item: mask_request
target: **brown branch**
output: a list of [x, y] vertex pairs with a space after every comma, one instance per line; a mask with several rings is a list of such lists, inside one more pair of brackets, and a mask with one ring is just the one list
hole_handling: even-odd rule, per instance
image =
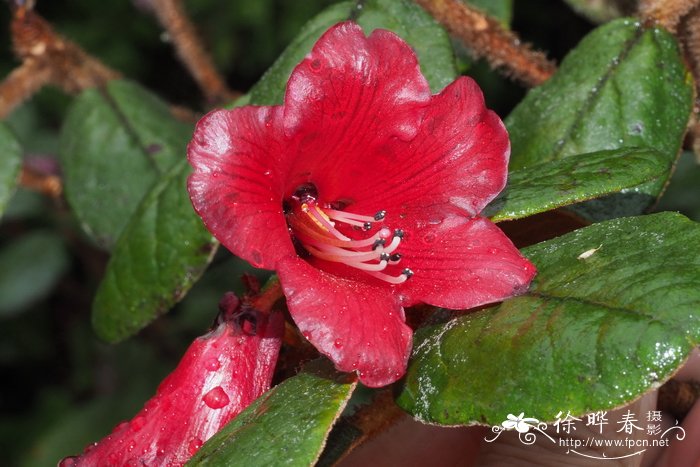
[[675, 33], [682, 18], [698, 5], [698, 0], [640, 0], [638, 10], [640, 17], [648, 21], [653, 21], [671, 32]]
[[62, 183], [60, 178], [58, 175], [42, 173], [24, 163], [20, 175], [19, 184], [25, 188], [32, 190], [53, 198], [59, 198], [63, 192]]
[[228, 89], [225, 82], [216, 69], [211, 58], [203, 46], [183, 7], [181, 0], [152, 0], [153, 9], [158, 20], [169, 34], [181, 60], [195, 80], [206, 98], [211, 103], [227, 103], [233, 100], [237, 95]]
[[27, 60], [9, 74], [0, 85], [0, 119], [4, 119], [17, 107], [23, 102], [32, 96], [44, 86], [50, 82], [51, 76], [50, 70], [35, 60]]
[[503, 28], [498, 21], [477, 10], [470, 7], [458, 0], [414, 0], [447, 28], [449, 32], [464, 41], [475, 57], [486, 59], [493, 68], [505, 70], [506, 74], [529, 86], [536, 86], [547, 80], [556, 71], [556, 65], [545, 57], [543, 53], [534, 50], [527, 44], [522, 43], [514, 33]]
[[21, 6], [15, 9], [11, 25], [13, 48], [16, 55], [22, 62], [0, 85], [0, 118], [4, 118], [15, 108], [25, 100], [29, 98], [46, 84], [54, 84], [69, 93], [77, 93], [87, 88], [104, 85], [107, 81], [119, 77], [118, 73], [110, 69], [83, 51], [79, 46], [57, 34], [45, 20], [29, 9], [31, 2], [27, 2], [27, 6]]

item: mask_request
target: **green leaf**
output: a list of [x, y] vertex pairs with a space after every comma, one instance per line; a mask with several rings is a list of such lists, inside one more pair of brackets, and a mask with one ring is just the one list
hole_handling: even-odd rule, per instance
[[186, 180], [191, 168], [184, 159], [178, 164], [148, 193], [119, 238], [93, 303], [93, 326], [102, 339], [112, 342], [118, 341], [136, 332], [180, 300], [203, 272], [214, 253], [217, 245], [192, 208], [186, 188]]
[[[511, 169], [516, 170], [545, 162], [572, 157], [579, 157], [596, 151], [632, 147], [654, 148], [666, 156], [670, 162], [676, 159], [691, 111], [693, 100], [693, 80], [683, 62], [675, 39], [663, 29], [644, 26], [634, 20], [622, 19], [598, 28], [590, 34], [566, 57], [557, 73], [545, 84], [531, 91], [506, 120], [512, 143]], [[670, 169], [655, 182], [642, 185], [635, 190], [638, 194], [637, 199], [626, 208], [626, 214], [639, 214], [658, 196], [670, 174]]]
[[342, 2], [330, 6], [309, 21], [274, 63], [250, 90], [250, 103], [256, 105], [274, 105], [282, 103], [287, 81], [293, 69], [310, 51], [313, 45], [328, 28], [337, 23], [348, 19], [353, 8], [353, 2]]
[[513, 0], [462, 0], [462, 2], [468, 4], [501, 21], [501, 22], [504, 27], [509, 27], [512, 20], [513, 12]]
[[9, 200], [15, 189], [17, 182], [21, 166], [22, 153], [20, 145], [16, 138], [6, 125], [3, 122], [0, 126], [0, 215], [1, 217]]
[[422, 72], [428, 81], [433, 92], [439, 92], [448, 84], [457, 78], [458, 74], [450, 40], [446, 31], [426, 12], [413, 1], [405, 0], [366, 0], [357, 16], [356, 20], [363, 28], [366, 34], [377, 28], [388, 29], [403, 38], [416, 51]]
[[156, 180], [185, 155], [185, 146], [192, 133], [191, 126], [174, 119], [165, 103], [138, 85], [125, 81], [111, 81], [104, 90], [90, 89], [82, 93], [71, 107], [61, 134], [60, 151], [65, 177], [65, 193], [70, 204], [85, 230], [101, 246], [111, 248], [143, 197]]
[[263, 395], [208, 441], [189, 462], [188, 466], [208, 465], [223, 466], [312, 465], [318, 458], [331, 428], [345, 406], [356, 385], [337, 380], [337, 375], [329, 375], [327, 371], [314, 370], [303, 372], [286, 380]]
[[415, 417], [431, 422], [450, 425], [479, 423], [500, 424], [508, 414], [525, 413], [540, 420], [553, 420], [557, 413], [570, 411], [574, 415], [616, 407], [631, 401], [666, 380], [700, 341], [700, 255], [700, 226], [674, 212], [620, 219], [597, 224], [522, 250], [540, 270], [528, 294], [508, 300], [497, 306], [465, 315], [444, 324], [422, 329], [415, 336], [414, 350], [404, 385], [398, 398], [399, 404]]
[[339, 22], [354, 18], [363, 28], [366, 35], [376, 28], [388, 29], [399, 35], [413, 47], [419, 59], [422, 71], [435, 92], [440, 90], [456, 78], [457, 74], [454, 58], [448, 35], [422, 8], [408, 0], [368, 0], [356, 9], [354, 2], [342, 2], [330, 6], [307, 23], [299, 34], [258, 82], [250, 91], [250, 103], [257, 105], [273, 105], [282, 103], [287, 81], [293, 69], [311, 50], [314, 44], [328, 28]]
[[635, 2], [625, 2], [606, 0], [599, 1], [581, 0], [564, 0], [574, 11], [594, 22], [599, 24], [607, 22], [628, 14], [632, 14], [635, 6]]
[[486, 209], [484, 214], [496, 222], [522, 218], [549, 210], [613, 193], [650, 181], [665, 177], [672, 163], [666, 156], [654, 150], [635, 148], [622, 148], [615, 150], [603, 151], [544, 163], [510, 172], [508, 186]]
[[19, 313], [35, 302], [48, 294], [68, 268], [70, 262], [61, 237], [49, 231], [36, 231], [27, 234], [3, 246], [0, 252], [0, 317], [7, 317]]

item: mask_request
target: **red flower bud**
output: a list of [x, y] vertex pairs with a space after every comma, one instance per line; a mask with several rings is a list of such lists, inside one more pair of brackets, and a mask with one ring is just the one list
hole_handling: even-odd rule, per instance
[[80, 456], [64, 458], [58, 467], [89, 466], [140, 466], [144, 465], [181, 466], [214, 434], [269, 388], [280, 346], [283, 332], [283, 318], [278, 312], [270, 315], [249, 309], [240, 309], [232, 294], [222, 299], [223, 312], [218, 325], [207, 334], [196, 339], [190, 346], [178, 366], [160, 385], [155, 395], [131, 421], [119, 423], [111, 434], [95, 444], [88, 446]]

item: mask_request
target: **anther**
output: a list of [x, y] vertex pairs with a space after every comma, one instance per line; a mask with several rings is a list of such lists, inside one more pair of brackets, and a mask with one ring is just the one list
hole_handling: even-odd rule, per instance
[[401, 229], [395, 229], [394, 232], [394, 236], [399, 238], [403, 238], [404, 236], [404, 231]]
[[363, 225], [363, 230], [365, 230], [366, 231], [371, 229], [372, 227], [372, 223], [370, 222], [365, 222]]
[[379, 259], [381, 260], [388, 261], [391, 259], [391, 255], [387, 253], [384, 252], [380, 254]]
[[379, 210], [374, 216], [375, 221], [380, 221], [384, 219], [386, 215], [386, 211], [384, 210]]
[[407, 279], [413, 276], [414, 274], [412, 270], [408, 268], [405, 268], [402, 272], [402, 274], [406, 276]]
[[396, 262], [400, 261], [401, 257], [402, 257], [401, 254], [397, 253], [390, 255], [389, 260], [392, 262]]
[[386, 242], [387, 241], [383, 238], [382, 238], [375, 240], [372, 246], [372, 250], [375, 250], [381, 246], [385, 246]]

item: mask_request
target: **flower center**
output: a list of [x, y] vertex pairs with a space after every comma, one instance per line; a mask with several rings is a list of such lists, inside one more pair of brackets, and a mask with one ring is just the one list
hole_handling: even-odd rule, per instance
[[[315, 186], [307, 184], [299, 187], [285, 205], [287, 220], [293, 239], [302, 255], [309, 255], [325, 261], [341, 263], [364, 272], [374, 277], [392, 284], [399, 284], [404, 282], [414, 274], [409, 268], [404, 268], [399, 275], [392, 275], [386, 272], [386, 268], [398, 265], [402, 259], [397, 251], [405, 232], [401, 229], [392, 230], [388, 227], [374, 225], [385, 221], [386, 211], [381, 210], [372, 216], [355, 214], [341, 209], [340, 203], [323, 204], [319, 202]], [[366, 237], [358, 239], [351, 238], [339, 231], [340, 224], [352, 227], [353, 231], [361, 232]]]

